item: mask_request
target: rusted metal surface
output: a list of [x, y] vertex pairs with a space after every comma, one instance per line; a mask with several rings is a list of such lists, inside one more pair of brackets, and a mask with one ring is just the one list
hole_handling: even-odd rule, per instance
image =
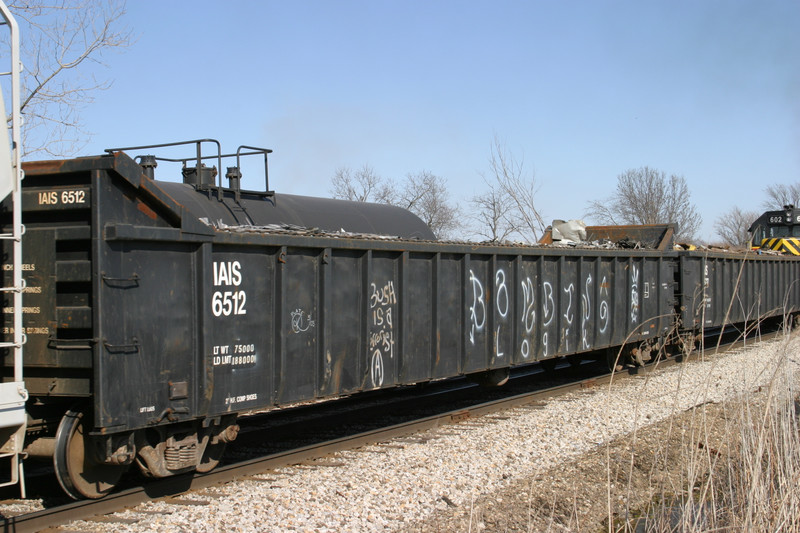
[[662, 251], [672, 250], [674, 238], [674, 225], [668, 224], [660, 225], [636, 225], [632, 226], [628, 225], [614, 226], [587, 226], [587, 240], [593, 241], [594, 240], [605, 239], [615, 242], [619, 242], [625, 239], [635, 242], [640, 242], [644, 247]]
[[[674, 225], [669, 224], [657, 225], [620, 225], [598, 226], [586, 226], [586, 242], [606, 240], [616, 244], [620, 242], [620, 247], [631, 248], [643, 248], [662, 251], [671, 250], [674, 242]], [[538, 242], [546, 245], [553, 244], [552, 231], [549, 227]]]

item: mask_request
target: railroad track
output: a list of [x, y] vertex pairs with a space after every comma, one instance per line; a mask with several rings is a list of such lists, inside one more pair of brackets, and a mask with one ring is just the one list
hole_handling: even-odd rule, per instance
[[[150, 481], [144, 486], [131, 488], [114, 493], [101, 500], [74, 502], [29, 514], [6, 518], [4, 531], [39, 531], [57, 527], [70, 521], [100, 517], [156, 499], [162, 499], [174, 503], [198, 504], [198, 500], [184, 500], [179, 495], [234, 480], [246, 478], [285, 466], [306, 463], [340, 451], [353, 449], [417, 433], [429, 429], [479, 418], [485, 415], [540, 401], [544, 398], [568, 393], [577, 389], [601, 386], [613, 379], [625, 378], [630, 372], [612, 374], [594, 375], [571, 382], [505, 396], [466, 407], [459, 407], [432, 415], [391, 425], [286, 450], [220, 467], [205, 475], [189, 475]], [[720, 347], [720, 352], [737, 347], [739, 343], [734, 342]], [[672, 364], [676, 359], [669, 359], [658, 364]]]

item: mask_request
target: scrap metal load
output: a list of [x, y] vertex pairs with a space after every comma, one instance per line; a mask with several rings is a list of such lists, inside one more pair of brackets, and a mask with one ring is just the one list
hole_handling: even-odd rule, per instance
[[[704, 252], [676, 252], [668, 248], [576, 248], [437, 242], [415, 215], [395, 208], [288, 196], [276, 192], [242, 190], [239, 165], [228, 169], [230, 184], [191, 176], [204, 169], [201, 157], [182, 159], [189, 179], [181, 183], [154, 181], [152, 158], [134, 159], [117, 150], [102, 156], [27, 164], [22, 194], [26, 284], [24, 325], [28, 340], [25, 368], [30, 423], [26, 450], [30, 457], [52, 458], [61, 487], [74, 498], [98, 498], [108, 493], [133, 464], [149, 477], [211, 470], [237, 432], [237, 415], [304, 401], [466, 375], [501, 384], [511, 367], [574, 354], [617, 358], [635, 365], [655, 354], [690, 349], [703, 329], [731, 323], [752, 324], [800, 307], [800, 259]], [[244, 147], [236, 153], [265, 156], [269, 151]], [[12, 358], [7, 353], [3, 368], [6, 377], [13, 374]], [[379, 232], [400, 238], [374, 238]]]
[[606, 248], [637, 249], [649, 249], [661, 251], [667, 251], [672, 249], [674, 244], [674, 225], [670, 224], [646, 225], [626, 225], [588, 226], [580, 220], [555, 220], [545, 231], [538, 243], [574, 246], [590, 246]]

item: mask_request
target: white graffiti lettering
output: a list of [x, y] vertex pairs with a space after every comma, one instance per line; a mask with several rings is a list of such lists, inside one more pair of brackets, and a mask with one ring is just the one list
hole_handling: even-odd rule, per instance
[[385, 377], [384, 354], [393, 359], [394, 353], [393, 315], [396, 313], [397, 297], [392, 280], [388, 280], [380, 289], [376, 283], [370, 283], [371, 290], [370, 301], [371, 318], [369, 336], [369, 349], [371, 354], [370, 369], [370, 376], [373, 387], [379, 387], [383, 385]]
[[572, 304], [573, 296], [575, 289], [574, 285], [571, 282], [568, 287], [564, 288], [564, 292], [568, 295], [568, 304], [566, 312], [563, 315], [569, 325], [573, 324], [574, 314], [572, 308]]
[[591, 275], [588, 275], [585, 284], [585, 290], [582, 295], [581, 304], [582, 302], [581, 325], [581, 341], [583, 349], [589, 349], [591, 346], [588, 340], [588, 332], [587, 325], [591, 317], [591, 287], [592, 279]]
[[383, 384], [384, 378], [383, 358], [380, 349], [373, 352], [370, 368], [371, 378], [374, 387], [379, 387]]
[[[521, 283], [523, 295], [523, 306], [521, 319], [526, 334], [531, 336], [536, 318], [535, 305], [535, 296], [533, 283], [529, 276]], [[520, 349], [522, 357], [526, 360], [530, 355], [530, 343], [528, 338], [523, 338]]]
[[502, 270], [498, 270], [495, 275], [496, 293], [496, 305], [501, 317], [506, 319], [509, 309], [509, 297], [505, 279], [505, 272]]
[[397, 301], [392, 281], [390, 280], [380, 289], [378, 289], [375, 283], [371, 283], [370, 307], [374, 308], [378, 305], [391, 305], [397, 303]]
[[638, 289], [639, 271], [638, 267], [635, 265], [632, 266], [631, 287], [631, 291], [630, 296], [631, 300], [630, 307], [630, 317], [632, 323], [637, 323], [639, 314], [639, 293]]
[[[543, 312], [543, 327], [549, 326], [552, 322], [555, 316], [555, 304], [553, 296], [553, 292], [552, 283], [545, 281], [542, 286], [543, 294], [542, 300]], [[544, 331], [542, 335], [543, 356], [547, 357], [549, 345], [548, 347], [549, 336], [547, 331]]]
[[548, 332], [545, 331], [542, 336], [543, 356], [543, 357], [547, 357], [548, 355]]
[[535, 308], [535, 299], [533, 283], [529, 277], [522, 283], [523, 295], [523, 309], [522, 320], [526, 333], [530, 334], [532, 332], [536, 317]]
[[299, 333], [307, 331], [311, 328], [315, 327], [315, 323], [310, 314], [304, 313], [303, 310], [299, 308], [292, 312], [291, 313], [291, 325], [293, 333]]
[[524, 359], [527, 359], [530, 355], [530, 345], [528, 339], [523, 339], [522, 343], [521, 344], [521, 354]]
[[471, 344], [475, 345], [475, 334], [482, 331], [485, 325], [486, 317], [486, 309], [484, 301], [484, 292], [481, 282], [475, 276], [472, 270], [470, 270], [470, 281], [472, 285], [473, 297], [472, 305], [469, 307], [471, 326], [469, 337]]
[[574, 317], [574, 313], [572, 310], [573, 294], [574, 296], [575, 288], [571, 282], [568, 287], [564, 288], [564, 292], [568, 295], [568, 302], [567, 309], [563, 316], [565, 318], [568, 325], [565, 329], [565, 349], [569, 352], [569, 339], [570, 331], [573, 321]]
[[549, 326], [551, 323], [555, 315], [555, 305], [553, 297], [553, 289], [550, 282], [543, 282], [543, 303], [542, 301], [543, 308], [543, 326]]
[[501, 326], [498, 325], [497, 328], [495, 338], [495, 347], [496, 357], [500, 358], [504, 356], [504, 352], [501, 351], [499, 343]]
[[604, 275], [600, 287], [600, 300], [599, 317], [601, 326], [599, 330], [602, 334], [606, 332], [610, 320], [609, 311], [609, 304], [608, 300], [609, 294], [609, 284], [606, 277]]
[[[507, 317], [509, 310], [509, 298], [508, 289], [506, 283], [506, 277], [505, 272], [501, 269], [497, 269], [495, 276], [496, 295], [495, 299], [496, 307], [501, 319], [505, 319]], [[504, 353], [500, 347], [500, 339], [501, 325], [498, 324], [496, 329], [495, 340], [495, 349], [496, 357], [503, 357]]]

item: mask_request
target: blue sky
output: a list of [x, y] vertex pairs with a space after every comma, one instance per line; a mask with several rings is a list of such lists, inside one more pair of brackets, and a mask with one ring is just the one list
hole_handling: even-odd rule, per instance
[[425, 169], [446, 179], [453, 198], [466, 208], [466, 200], [484, 190], [481, 174], [486, 173], [493, 139], [496, 135], [538, 181], [538, 202], [546, 218], [582, 218], [589, 201], [610, 196], [622, 171], [645, 165], [684, 176], [704, 221], [700, 236], [712, 240], [714, 219], [733, 206], [761, 210], [766, 184], [800, 182], [800, 2], [723, 0], [620, 1], [228, 1], [224, 2], [129, 0], [126, 21], [138, 38], [128, 50], [103, 56], [109, 67], [98, 73], [114, 81], [83, 114], [87, 129], [95, 134], [81, 155], [100, 153], [104, 148], [210, 137], [219, 139], [228, 152], [243, 144], [272, 148], [269, 179], [276, 192], [327, 196], [335, 169], [369, 164], [382, 177], [397, 179]]

